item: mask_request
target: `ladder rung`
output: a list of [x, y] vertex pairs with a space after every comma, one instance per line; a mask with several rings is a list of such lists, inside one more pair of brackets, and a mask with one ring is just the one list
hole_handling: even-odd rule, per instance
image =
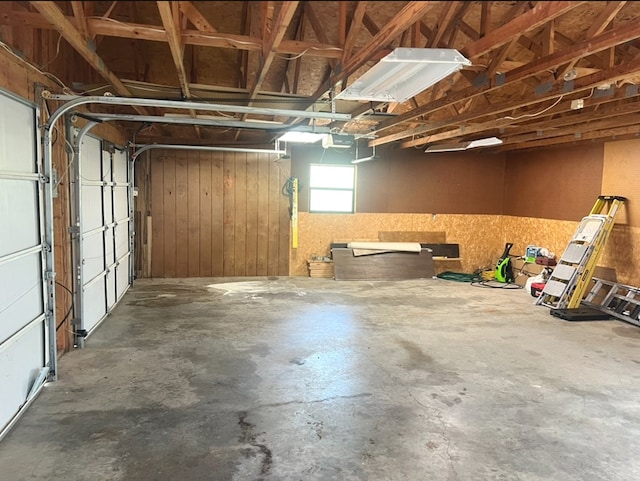
[[561, 297], [567, 288], [567, 284], [557, 281], [550, 279], [545, 285], [542, 294], [545, 294], [557, 297]]
[[574, 275], [577, 269], [572, 266], [564, 264], [558, 264], [554, 269], [551, 275], [552, 280], [554, 278], [563, 280], [567, 281], [571, 279]]
[[569, 244], [562, 257], [559, 261], [576, 264], [580, 263], [588, 249], [590, 245], [582, 244], [577, 244], [573, 243]]

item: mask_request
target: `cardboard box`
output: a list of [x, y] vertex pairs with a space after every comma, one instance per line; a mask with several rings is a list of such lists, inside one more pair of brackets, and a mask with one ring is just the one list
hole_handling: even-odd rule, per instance
[[524, 287], [528, 279], [537, 275], [541, 273], [546, 267], [538, 264], [525, 262], [522, 257], [511, 257], [511, 261], [516, 284]]

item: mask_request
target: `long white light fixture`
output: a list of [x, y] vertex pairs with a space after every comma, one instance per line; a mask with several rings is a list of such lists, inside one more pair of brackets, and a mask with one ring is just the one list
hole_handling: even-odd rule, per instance
[[462, 151], [475, 148], [493, 146], [503, 144], [502, 140], [496, 137], [490, 137], [486, 138], [465, 142], [450, 144], [429, 145], [425, 150], [425, 152], [430, 153], [443, 152]]
[[410, 48], [402, 47], [396, 49], [382, 59], [366, 73], [338, 94], [335, 98], [345, 100], [363, 100], [389, 102], [404, 102], [451, 74], [472, 63], [455, 49], [446, 49]]

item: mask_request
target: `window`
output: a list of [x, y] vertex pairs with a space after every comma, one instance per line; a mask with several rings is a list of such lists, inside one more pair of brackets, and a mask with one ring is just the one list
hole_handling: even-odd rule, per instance
[[309, 212], [327, 212], [354, 213], [354, 200], [355, 166], [339, 165], [311, 165], [310, 172], [310, 201]]

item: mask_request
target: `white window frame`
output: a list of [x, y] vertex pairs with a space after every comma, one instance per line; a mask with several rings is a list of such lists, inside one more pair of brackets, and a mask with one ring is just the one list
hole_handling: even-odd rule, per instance
[[[309, 172], [309, 213], [324, 213], [347, 214], [351, 214], [355, 213], [356, 166], [348, 164], [311, 164]], [[313, 187], [313, 179], [312, 172], [315, 166], [316, 167], [348, 168], [353, 170], [353, 183], [350, 188], [340, 187]], [[312, 208], [313, 191], [334, 192], [351, 192], [351, 210], [329, 210], [325, 209], [321, 210]]]

